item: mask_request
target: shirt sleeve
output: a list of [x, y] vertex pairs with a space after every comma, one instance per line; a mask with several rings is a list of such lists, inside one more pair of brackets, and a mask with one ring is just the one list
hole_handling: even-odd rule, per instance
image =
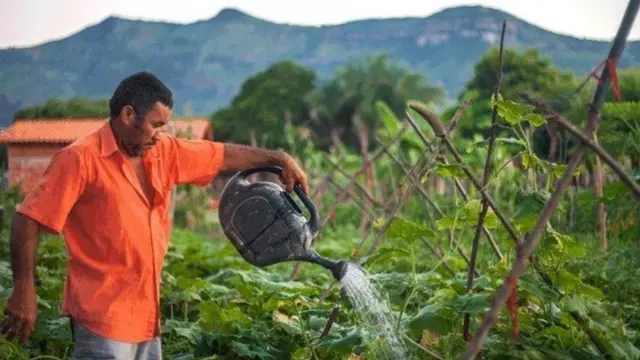
[[175, 184], [193, 184], [201, 186], [205, 186], [211, 182], [220, 172], [224, 163], [224, 143], [205, 140], [191, 140], [171, 137], [171, 144], [173, 164], [169, 167], [173, 170], [172, 175]]
[[29, 217], [44, 226], [58, 233], [62, 231], [69, 214], [84, 190], [86, 181], [85, 169], [81, 154], [71, 148], [66, 148], [55, 154], [52, 158], [42, 177], [31, 192], [27, 195], [18, 207], [17, 212]]

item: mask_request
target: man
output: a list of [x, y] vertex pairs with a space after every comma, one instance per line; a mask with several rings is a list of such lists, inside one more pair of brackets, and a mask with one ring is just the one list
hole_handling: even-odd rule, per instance
[[172, 92], [151, 73], [141, 72], [124, 79], [115, 90], [110, 101], [110, 119], [97, 131], [56, 153], [39, 184], [19, 205], [11, 225], [11, 259], [14, 287], [6, 306], [2, 334], [25, 342], [34, 328], [37, 312], [35, 281], [36, 250], [40, 232], [63, 233], [68, 251], [68, 273], [64, 289], [63, 314], [70, 316], [74, 340], [73, 359], [161, 359], [159, 290], [161, 271], [169, 243], [170, 221], [168, 211], [172, 186], [180, 184], [208, 185], [220, 172], [233, 172], [264, 165], [280, 165], [283, 169], [282, 180], [289, 192], [297, 182], [308, 193], [307, 177], [293, 158], [285, 153], [227, 143], [177, 139], [159, 131], [170, 121], [173, 105]]

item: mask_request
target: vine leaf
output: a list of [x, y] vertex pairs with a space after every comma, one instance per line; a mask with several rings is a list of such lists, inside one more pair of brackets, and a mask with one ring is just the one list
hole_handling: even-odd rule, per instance
[[499, 100], [494, 102], [497, 107], [497, 111], [498, 115], [502, 117], [505, 121], [511, 125], [516, 125], [521, 122], [524, 114], [527, 113], [533, 109], [533, 107], [529, 105], [517, 103], [513, 101], [509, 100]]
[[440, 163], [435, 166], [434, 173], [444, 178], [451, 178], [462, 179], [466, 176], [462, 168], [459, 164], [442, 164]]
[[[478, 226], [477, 225], [478, 219], [483, 205], [479, 199], [470, 199], [458, 212], [457, 214], [446, 216], [436, 221], [437, 230], [460, 229]], [[499, 221], [496, 215], [491, 208], [489, 208], [484, 221], [485, 226], [489, 229], [494, 229], [498, 227]]]
[[545, 124], [545, 120], [540, 114], [534, 113], [529, 113], [525, 115], [524, 116], [523, 120], [535, 127], [539, 127]]
[[404, 239], [410, 242], [415, 241], [421, 238], [433, 238], [438, 235], [432, 230], [424, 226], [412, 221], [409, 221], [400, 217], [396, 217], [391, 223], [385, 234], [387, 237]]

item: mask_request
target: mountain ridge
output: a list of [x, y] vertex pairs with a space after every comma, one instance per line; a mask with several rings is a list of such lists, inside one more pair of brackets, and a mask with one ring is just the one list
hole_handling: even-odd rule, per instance
[[[553, 31], [532, 23], [524, 19], [497, 8], [481, 5], [459, 5], [461, 6], [444, 7], [428, 15], [420, 16], [409, 16], [387, 17], [367, 18], [345, 21], [333, 24], [305, 25], [294, 23], [269, 20], [231, 6], [222, 8], [217, 14], [207, 18], [184, 23], [161, 20], [145, 19], [121, 16], [111, 14], [96, 22], [88, 24], [79, 30], [73, 33], [63, 37], [28, 46], [14, 46], [0, 47], [0, 51], [11, 49], [27, 49], [40, 46], [48, 43], [63, 40], [85, 30], [90, 27], [95, 26], [108, 21], [117, 20], [155, 24], [186, 26], [220, 19], [221, 14], [231, 13], [240, 15], [264, 22], [279, 25], [300, 28], [307, 28], [322, 29], [366, 22], [382, 22], [400, 20], [423, 20], [428, 18], [448, 11], [465, 9], [494, 11], [502, 15], [506, 15], [510, 18], [558, 36], [565, 37], [577, 40], [600, 42], [612, 42], [615, 33], [608, 39], [599, 38], [581, 37], [575, 35]], [[628, 42], [640, 42], [639, 38]]]
[[[373, 18], [326, 25], [301, 25], [271, 22], [232, 7], [224, 8], [213, 17], [184, 24], [161, 21], [150, 21], [110, 16], [67, 37], [31, 47], [0, 49], [0, 94], [6, 101], [0, 102], [0, 126], [10, 120], [11, 115], [18, 107], [42, 103], [49, 97], [69, 98], [74, 96], [107, 97], [121, 78], [136, 71], [145, 70], [157, 73], [175, 92], [178, 115], [186, 106], [201, 114], [209, 114], [229, 102], [245, 79], [278, 61], [289, 59], [315, 71], [324, 80], [346, 61], [384, 52], [392, 59], [426, 75], [429, 80], [443, 87], [451, 98], [455, 97], [472, 74], [474, 65], [489, 47], [497, 45], [502, 20], [509, 22], [504, 46], [521, 50], [533, 46], [560, 68], [584, 75], [606, 57], [610, 42], [554, 33], [498, 9], [476, 5], [444, 8], [426, 17]], [[637, 41], [628, 44], [619, 65], [623, 68], [636, 63], [640, 56]]]

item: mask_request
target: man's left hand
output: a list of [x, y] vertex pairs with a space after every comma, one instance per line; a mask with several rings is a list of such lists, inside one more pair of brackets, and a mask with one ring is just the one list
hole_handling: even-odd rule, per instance
[[307, 177], [305, 173], [301, 168], [295, 159], [288, 154], [284, 153], [280, 165], [283, 171], [281, 178], [281, 180], [284, 184], [288, 192], [292, 192], [295, 184], [300, 184], [305, 194], [309, 194], [309, 190], [308, 186]]

